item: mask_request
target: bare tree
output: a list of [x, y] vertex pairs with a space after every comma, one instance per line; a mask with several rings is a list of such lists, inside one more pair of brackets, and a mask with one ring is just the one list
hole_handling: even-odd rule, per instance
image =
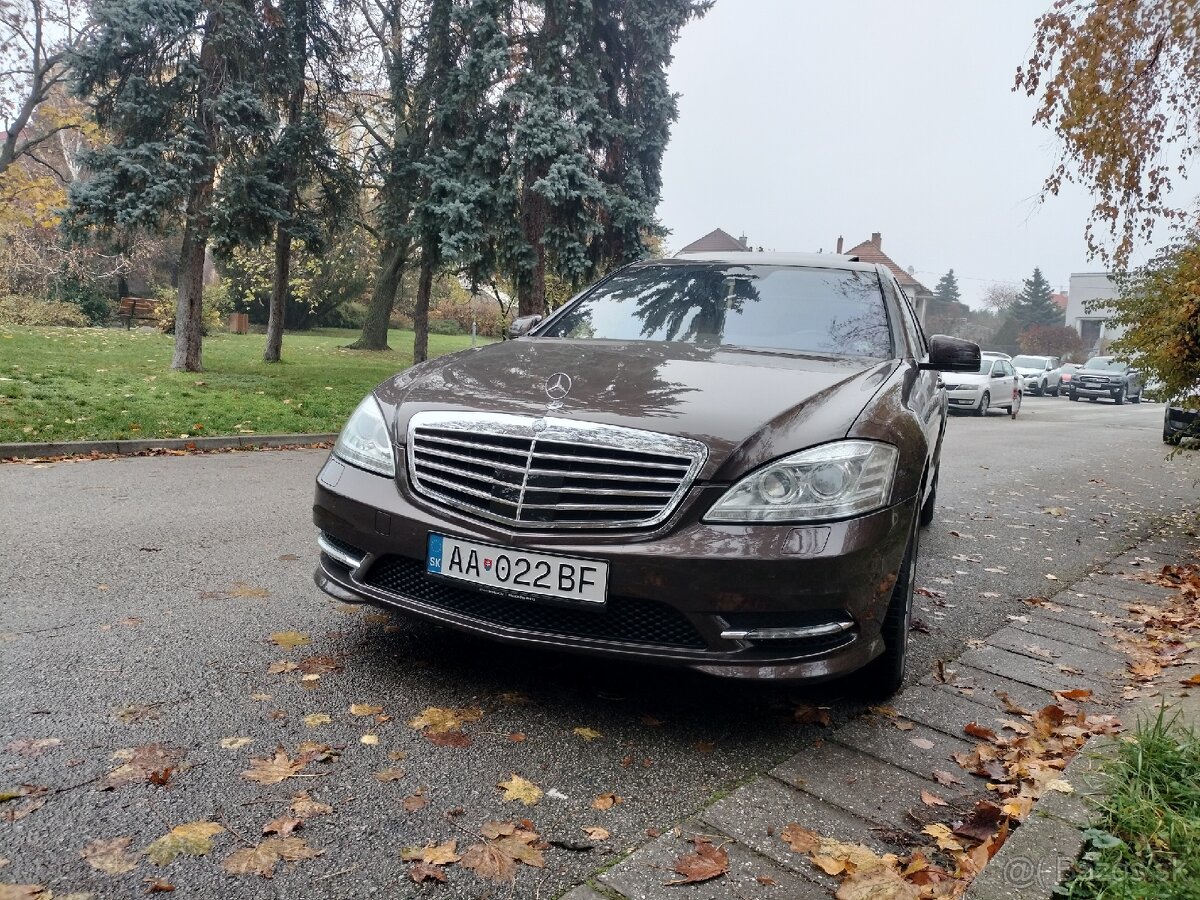
[[982, 303], [986, 309], [998, 315], [1002, 315], [1008, 312], [1018, 299], [1018, 290], [1015, 285], [1004, 283], [993, 283], [986, 288], [982, 297]]
[[32, 154], [41, 145], [76, 125], [72, 122], [63, 122], [30, 135], [28, 127], [35, 112], [67, 77], [66, 56], [80, 42], [86, 31], [86, 17], [81, 0], [0, 0], [0, 118], [5, 126], [4, 140], [0, 147], [0, 176], [18, 159]]

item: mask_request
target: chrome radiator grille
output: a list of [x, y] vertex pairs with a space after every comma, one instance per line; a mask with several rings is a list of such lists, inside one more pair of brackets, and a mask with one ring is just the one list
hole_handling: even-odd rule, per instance
[[489, 520], [527, 529], [648, 527], [667, 519], [698, 473], [706, 457], [706, 447], [697, 441], [644, 431], [550, 417], [426, 412], [416, 414], [409, 424], [407, 446], [408, 473], [414, 490], [427, 498]]

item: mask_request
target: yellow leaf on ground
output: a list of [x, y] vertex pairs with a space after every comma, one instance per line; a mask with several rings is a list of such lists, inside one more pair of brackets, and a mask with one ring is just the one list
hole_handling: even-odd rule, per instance
[[290, 759], [282, 748], [278, 748], [272, 758], [251, 758], [250, 763], [250, 769], [241, 772], [243, 778], [262, 784], [277, 784], [298, 773], [306, 766], [310, 759], [308, 755], [302, 753], [294, 760]]
[[410, 847], [402, 848], [400, 852], [401, 859], [407, 862], [419, 861], [434, 865], [445, 865], [457, 862], [462, 858], [456, 851], [456, 840], [452, 839], [438, 845], [429, 844], [422, 847]]
[[428, 707], [409, 722], [411, 727], [418, 730], [424, 730], [437, 734], [460, 730], [465, 722], [479, 720], [483, 714], [481, 709], [473, 707], [469, 708], [452, 708]]
[[840, 884], [835, 896], [836, 900], [919, 900], [921, 894], [918, 888], [904, 879], [893, 867], [881, 865], [864, 871], [857, 871], [849, 876]]
[[233, 750], [239, 749], [248, 745], [253, 742], [253, 738], [247, 737], [227, 737], [220, 740], [219, 744], [222, 749]]
[[133, 870], [137, 865], [136, 859], [125, 852], [133, 839], [129, 836], [94, 840], [82, 849], [80, 857], [92, 867], [109, 875], [119, 875]]
[[519, 801], [528, 807], [537, 804], [543, 794], [542, 790], [534, 783], [514, 773], [509, 780], [498, 783], [497, 787], [504, 790], [504, 801]]
[[174, 827], [170, 832], [151, 843], [146, 849], [146, 855], [154, 864], [165, 865], [180, 856], [201, 856], [207, 854], [213, 848], [212, 837], [226, 830], [221, 825], [207, 821], [197, 821]]
[[956, 851], [961, 851], [965, 849], [962, 844], [954, 838], [953, 833], [947, 825], [940, 823], [935, 823], [925, 826], [922, 830], [923, 833], [935, 838], [938, 846], [941, 850]]
[[293, 836], [269, 838], [253, 847], [239, 849], [224, 860], [222, 867], [227, 874], [255, 874], [268, 878], [272, 876], [275, 866], [280, 860], [293, 861], [315, 858], [323, 852], [311, 848], [304, 839]]
[[350, 713], [355, 716], [368, 716], [375, 715], [383, 711], [383, 707], [375, 705], [362, 703], [351, 704], [349, 709]]
[[333, 812], [333, 808], [326, 804], [313, 800], [307, 792], [301, 792], [293, 798], [290, 808], [293, 815], [301, 819], [306, 819], [328, 814]]
[[602, 733], [589, 727], [577, 727], [573, 729], [573, 733], [588, 742], [593, 741], [602, 737]]
[[328, 714], [322, 713], [310, 713], [303, 717], [304, 724], [310, 727], [317, 727], [326, 724], [330, 724], [332, 720]]
[[389, 768], [376, 773], [375, 778], [382, 783], [386, 783], [398, 781], [404, 778], [406, 773], [402, 770], [393, 768]]
[[377, 735], [368, 733], [361, 736], [359, 740], [362, 744], [371, 746], [378, 745], [379, 741], [379, 737]]
[[310, 636], [305, 633], [292, 630], [287, 631], [275, 632], [270, 635], [270, 640], [280, 647], [289, 650], [299, 646], [308, 645], [311, 641]]
[[597, 795], [592, 802], [592, 808], [599, 810], [607, 810], [623, 802], [624, 799], [614, 793], [609, 792]]
[[599, 826], [584, 826], [583, 830], [591, 840], [598, 841], [602, 841], [606, 840], [611, 836], [608, 830]]
[[1072, 785], [1063, 779], [1053, 779], [1045, 785], [1045, 790], [1068, 794], [1073, 793], [1074, 789]]

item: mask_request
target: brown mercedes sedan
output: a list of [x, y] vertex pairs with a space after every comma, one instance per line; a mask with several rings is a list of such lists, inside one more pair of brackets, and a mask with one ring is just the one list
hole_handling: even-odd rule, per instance
[[425, 362], [383, 382], [356, 408], [317, 479], [314, 515], [321, 554], [315, 582], [342, 601], [372, 603], [508, 642], [684, 666], [716, 675], [763, 679], [822, 679], [855, 672], [869, 691], [886, 695], [903, 680], [919, 524], [933, 516], [947, 403], [936, 372], [978, 369], [978, 346], [939, 335], [927, 341], [908, 301], [888, 269], [848, 257], [744, 252], [633, 263], [596, 283], [545, 319], [514, 322], [515, 339]]

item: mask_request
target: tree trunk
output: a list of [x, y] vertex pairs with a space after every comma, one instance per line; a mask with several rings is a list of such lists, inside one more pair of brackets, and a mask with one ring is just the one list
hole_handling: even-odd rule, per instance
[[434, 272], [433, 254], [427, 250], [423, 255], [419, 275], [417, 294], [413, 316], [414, 339], [413, 364], [425, 361], [428, 357], [428, 338], [429, 310]]
[[270, 298], [266, 342], [263, 357], [266, 362], [280, 362], [284, 331], [286, 304], [289, 282], [292, 236], [281, 223], [277, 231], [274, 260], [274, 273]]
[[206, 222], [194, 222], [193, 217], [189, 215], [180, 255], [180, 270], [175, 323], [175, 345], [171, 369], [195, 372], [202, 371], [203, 281], [207, 234]]
[[[294, 160], [290, 160], [281, 180], [288, 193], [283, 210], [285, 217], [277, 226], [272, 290], [269, 302], [268, 324], [263, 359], [267, 362], [280, 362], [281, 356], [289, 283], [292, 240], [291, 228], [297, 205], [297, 167]], [[285, 23], [290, 30], [291, 78], [287, 114], [287, 128], [295, 128], [300, 121], [304, 110], [305, 91], [304, 61], [308, 45], [308, 16], [306, 0], [296, 0], [288, 9], [289, 20]]]
[[375, 283], [360, 338], [350, 345], [350, 349], [389, 351], [387, 340], [389, 323], [407, 256], [407, 246], [402, 242], [387, 240], [380, 246], [380, 259]]
[[546, 272], [546, 253], [543, 240], [548, 214], [546, 199], [539, 193], [531, 189], [540, 176], [537, 172], [527, 172], [522, 200], [522, 228], [525, 240], [535, 254], [535, 265], [518, 282], [518, 316], [544, 315], [546, 310], [545, 278]]

